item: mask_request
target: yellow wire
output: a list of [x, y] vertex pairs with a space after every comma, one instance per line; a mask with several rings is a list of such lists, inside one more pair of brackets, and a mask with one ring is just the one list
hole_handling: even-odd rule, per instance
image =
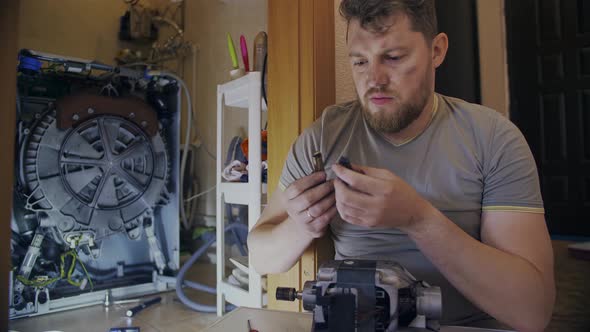
[[[94, 286], [89, 274], [86, 268], [84, 263], [80, 260], [75, 249], [72, 249], [60, 255], [61, 264], [60, 265], [60, 276], [48, 280], [43, 282], [36, 282], [32, 280], [29, 280], [20, 275], [17, 276], [17, 280], [18, 280], [27, 286], [40, 287], [44, 287], [66, 277], [67, 282], [75, 287], [79, 287], [82, 283], [72, 280], [72, 275], [75, 269], [76, 263], [79, 263], [83, 270], [91, 287], [91, 290], [93, 290]], [[71, 256], [72, 260], [68, 269], [67, 276], [64, 268], [65, 266], [65, 259], [67, 256]]]

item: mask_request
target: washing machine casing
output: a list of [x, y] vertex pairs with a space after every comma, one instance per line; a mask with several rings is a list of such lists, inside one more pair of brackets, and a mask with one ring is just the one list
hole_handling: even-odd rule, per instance
[[92, 61], [22, 49], [19, 55], [17, 113], [17, 136], [15, 150], [15, 184], [11, 227], [10, 318], [31, 316], [96, 304], [173, 289], [179, 264], [179, 199], [178, 195], [180, 114], [180, 91], [178, 83], [168, 77], [149, 77], [141, 70], [105, 65]]

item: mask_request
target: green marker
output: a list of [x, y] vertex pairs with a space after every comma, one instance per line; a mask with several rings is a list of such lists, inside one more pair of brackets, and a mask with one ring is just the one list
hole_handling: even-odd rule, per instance
[[239, 67], [237, 55], [235, 50], [233, 41], [229, 33], [227, 33], [227, 39], [228, 47], [232, 63], [234, 69], [238, 69]]

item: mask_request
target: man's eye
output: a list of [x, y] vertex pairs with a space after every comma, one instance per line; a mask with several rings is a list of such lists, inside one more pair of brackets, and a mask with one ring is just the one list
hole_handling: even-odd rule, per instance
[[366, 62], [365, 60], [356, 60], [358, 61], [354, 61], [353, 64], [355, 66], [361, 66], [367, 63]]
[[387, 60], [394, 61], [398, 61], [402, 59], [402, 56], [387, 56]]

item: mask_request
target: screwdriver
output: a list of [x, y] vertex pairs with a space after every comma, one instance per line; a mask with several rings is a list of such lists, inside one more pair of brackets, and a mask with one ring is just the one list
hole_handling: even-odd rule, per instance
[[251, 325], [250, 320], [247, 320], [248, 326], [248, 331], [251, 332], [259, 332], [258, 330], [254, 329], [251, 328]]

